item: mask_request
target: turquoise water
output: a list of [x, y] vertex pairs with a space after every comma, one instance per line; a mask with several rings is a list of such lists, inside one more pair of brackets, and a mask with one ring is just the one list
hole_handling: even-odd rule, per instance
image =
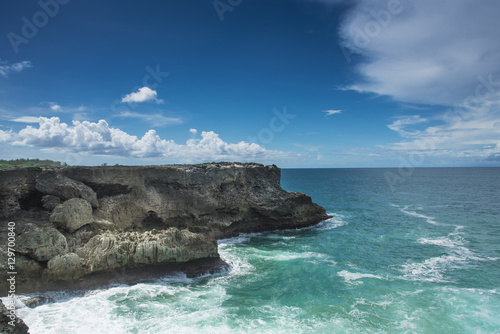
[[73, 296], [63, 293], [53, 294], [59, 301], [32, 309], [20, 307], [18, 313], [30, 327], [31, 333], [355, 333], [500, 333], [500, 168], [443, 168], [439, 169], [418, 169], [406, 173], [396, 170], [374, 169], [358, 169], [282, 170], [282, 186], [287, 190], [307, 193], [334, 217], [314, 227], [298, 230], [243, 235], [218, 242], [221, 256], [233, 266], [231, 272], [191, 279], [182, 276], [165, 278], [153, 284], [142, 284], [92, 291], [83, 296]]

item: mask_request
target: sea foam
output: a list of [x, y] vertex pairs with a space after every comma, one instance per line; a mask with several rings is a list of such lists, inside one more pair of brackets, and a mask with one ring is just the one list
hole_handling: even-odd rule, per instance
[[371, 274], [355, 273], [350, 272], [346, 270], [344, 270], [337, 273], [340, 277], [344, 278], [345, 282], [351, 284], [361, 284], [364, 282], [357, 281], [364, 278], [370, 278], [379, 279], [383, 280], [384, 278], [383, 277]]
[[437, 222], [436, 221], [434, 217], [432, 217], [419, 213], [415, 211], [411, 211], [409, 210], [409, 206], [405, 206], [404, 208], [400, 208], [400, 211], [408, 215], [419, 218], [425, 219], [427, 222], [428, 223], [434, 225], [442, 225]]
[[479, 256], [467, 247], [468, 243], [463, 236], [463, 226], [457, 225], [453, 233], [449, 233], [446, 237], [428, 238], [422, 238], [418, 239], [419, 244], [443, 247], [446, 253], [440, 256], [430, 258], [422, 262], [408, 262], [402, 266], [403, 278], [412, 280], [434, 282], [451, 282], [452, 280], [445, 277], [445, 273], [449, 270], [455, 269], [468, 268], [475, 261], [487, 261], [488, 259]]

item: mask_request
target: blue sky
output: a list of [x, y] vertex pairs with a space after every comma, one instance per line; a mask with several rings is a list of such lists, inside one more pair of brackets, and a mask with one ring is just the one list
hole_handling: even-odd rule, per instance
[[410, 0], [292, 0], [94, 1], [60, 0], [21, 1], [7, 0], [0, 3], [0, 155], [4, 160], [25, 157], [60, 160], [73, 165], [193, 163], [211, 161], [252, 161], [286, 167], [411, 167], [434, 166], [500, 166], [500, 41], [498, 16], [500, 3], [493, 0], [477, 2], [461, 0], [420, 1]]

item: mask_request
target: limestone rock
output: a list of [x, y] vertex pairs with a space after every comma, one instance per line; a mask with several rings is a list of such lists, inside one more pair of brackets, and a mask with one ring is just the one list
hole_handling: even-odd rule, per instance
[[[0, 299], [0, 333], [5, 334], [29, 334], [29, 329], [22, 319], [16, 317], [15, 314], [11, 313], [9, 309], [5, 306]], [[11, 305], [7, 304], [10, 309]], [[12, 321], [11, 324], [8, 323]], [[15, 326], [10, 325], [12, 324]]]
[[86, 200], [94, 207], [98, 206], [97, 194], [89, 187], [83, 183], [71, 179], [62, 175], [56, 171], [52, 170], [48, 170], [41, 173], [36, 180], [36, 189], [43, 193], [56, 196], [60, 198], [64, 201], [74, 198], [81, 198]]
[[65, 281], [77, 279], [85, 274], [85, 271], [82, 265], [80, 257], [74, 253], [68, 253], [63, 255], [59, 255], [51, 259], [48, 263], [47, 269], [43, 272], [44, 279], [56, 281], [61, 280], [65, 280]]
[[55, 302], [55, 299], [51, 297], [41, 295], [39, 296], [30, 297], [28, 300], [24, 301], [24, 303], [27, 307], [31, 308], [35, 308], [36, 307], [47, 303], [51, 303]]
[[42, 168], [0, 168], [0, 217], [2, 221], [14, 218], [18, 218], [21, 212], [24, 211], [30, 210], [32, 205], [42, 204], [36, 202], [42, 197], [37, 192], [35, 185], [35, 178], [42, 172]]
[[98, 219], [94, 220], [94, 226], [99, 229], [106, 230], [115, 230], [116, 228], [115, 224], [107, 220], [103, 220]]
[[113, 233], [108, 231], [100, 235], [94, 237], [79, 251], [79, 255], [86, 260], [86, 265], [89, 269], [89, 272], [106, 271], [123, 267], [130, 268], [135, 268], [147, 265], [152, 265], [184, 262], [196, 259], [207, 258], [214, 258], [218, 257], [217, 243], [215, 239], [206, 236], [175, 228], [168, 228], [170, 229], [159, 231], [154, 230], [141, 233], [137, 232]]
[[26, 256], [18, 254], [16, 257], [16, 270], [19, 274], [21, 279], [31, 277], [41, 277], [44, 269], [39, 262]]
[[[256, 232], [268, 230], [298, 228], [312, 225], [328, 218], [323, 208], [313, 203], [310, 197], [304, 194], [289, 192], [282, 189], [280, 185], [281, 172], [277, 167], [251, 163], [219, 163], [215, 164], [150, 166], [75, 167], [62, 169], [61, 173], [67, 177], [89, 185], [98, 190], [99, 208], [94, 211], [95, 220], [104, 220], [112, 222], [117, 230], [128, 230], [145, 231], [153, 229], [164, 229], [169, 227], [186, 228], [193, 232], [209, 234], [219, 238], [232, 236], [242, 232]], [[106, 187], [114, 191], [105, 191]]]
[[40, 227], [30, 223], [25, 229], [25, 231], [17, 237], [17, 247], [16, 251], [21, 254], [23, 254], [39, 262], [45, 262], [57, 255], [66, 253], [68, 248], [66, 239], [64, 235], [56, 229], [51, 227]]
[[60, 198], [53, 195], [46, 195], [42, 197], [42, 205], [46, 210], [50, 211], [54, 210], [55, 207], [61, 203], [61, 202]]
[[84, 226], [93, 222], [92, 207], [90, 203], [85, 200], [78, 198], [72, 198], [63, 203], [58, 205], [53, 211], [50, 217], [50, 221], [60, 228], [66, 230], [71, 233]]

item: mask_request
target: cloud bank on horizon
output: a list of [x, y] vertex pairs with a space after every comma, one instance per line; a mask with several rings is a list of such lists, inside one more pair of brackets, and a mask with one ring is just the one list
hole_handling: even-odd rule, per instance
[[[95, 155], [107, 155], [137, 158], [156, 158], [183, 159], [189, 162], [201, 162], [209, 160], [219, 160], [223, 159], [246, 162], [258, 159], [270, 160], [278, 155], [284, 158], [290, 154], [268, 150], [254, 143], [248, 143], [243, 141], [236, 143], [226, 143], [213, 131], [201, 131], [201, 138], [191, 138], [184, 144], [178, 144], [171, 140], [162, 139], [154, 130], [149, 130], [140, 138], [129, 134], [119, 129], [110, 127], [104, 119], [97, 122], [82, 121], [73, 121], [72, 125], [60, 122], [59, 117], [39, 117], [39, 128], [28, 126], [18, 132], [12, 132], [0, 130], [0, 143], [8, 143], [14, 146], [26, 146], [44, 149], [57, 149], [69, 152], [83, 153]], [[194, 136], [199, 132], [195, 129], [189, 130]]]

